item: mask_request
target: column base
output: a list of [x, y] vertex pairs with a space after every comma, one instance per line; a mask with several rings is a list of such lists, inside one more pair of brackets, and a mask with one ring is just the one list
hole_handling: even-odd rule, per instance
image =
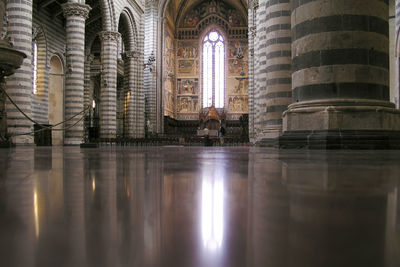
[[297, 149], [301, 148], [314, 149], [400, 149], [400, 131], [386, 131], [364, 130], [343, 130], [338, 129], [334, 130], [298, 131], [286, 131], [278, 140], [279, 148], [288, 149]]
[[278, 126], [280, 127], [272, 127], [264, 129], [263, 130], [261, 134], [262, 135], [258, 137], [258, 142], [257, 140], [256, 145], [263, 147], [272, 147], [277, 146], [277, 142], [278, 138], [282, 133], [282, 126]]
[[77, 146], [82, 144], [83, 143], [82, 139], [78, 138], [79, 139], [69, 138], [65, 138], [64, 142], [64, 146]]
[[283, 115], [283, 123], [284, 133], [279, 139], [279, 148], [285, 148], [333, 149], [400, 149], [400, 111], [396, 109], [394, 104], [386, 101], [362, 100], [358, 99], [346, 100], [337, 99], [335, 100], [322, 100], [297, 103], [290, 105], [288, 110]]

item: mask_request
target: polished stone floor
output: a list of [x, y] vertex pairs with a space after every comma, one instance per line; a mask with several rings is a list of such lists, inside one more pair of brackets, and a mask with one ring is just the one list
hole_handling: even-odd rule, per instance
[[0, 149], [0, 267], [64, 267], [102, 266], [219, 267], [391, 267], [400, 266], [400, 200], [399, 196], [400, 168], [400, 151], [332, 151], [280, 150], [246, 147], [217, 148], [193, 147], [104, 147], [97, 149], [81, 149], [77, 147], [56, 147], [50, 148], [19, 147], [12, 149]]

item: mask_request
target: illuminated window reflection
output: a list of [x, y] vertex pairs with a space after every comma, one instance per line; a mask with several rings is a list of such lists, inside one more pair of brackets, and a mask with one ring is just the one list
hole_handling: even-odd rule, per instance
[[223, 174], [222, 169], [208, 168], [211, 170], [203, 173], [202, 188], [202, 206], [201, 210], [202, 214], [202, 221], [201, 221], [203, 245], [208, 249], [215, 250], [221, 247], [223, 238], [224, 208], [224, 203], [223, 201], [224, 197]]

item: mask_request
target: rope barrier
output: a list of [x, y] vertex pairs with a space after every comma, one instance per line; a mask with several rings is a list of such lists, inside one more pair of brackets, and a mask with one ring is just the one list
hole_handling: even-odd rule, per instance
[[[15, 134], [10, 136], [10, 137], [26, 135], [30, 135], [39, 132], [46, 130], [60, 131], [64, 131], [69, 129], [75, 126], [81, 121], [83, 120], [85, 116], [87, 111], [91, 108], [90, 107], [89, 105], [81, 111], [80, 112], [65, 120], [51, 126], [46, 126], [40, 123], [39, 123], [31, 118], [22, 110], [17, 105], [3, 88], [0, 87], [2, 91], [10, 101], [17, 109], [21, 114], [30, 121], [40, 126], [42, 128], [38, 130], [25, 133]], [[72, 125], [69, 126], [65, 128], [57, 129], [53, 129], [53, 128], [65, 123], [66, 122], [70, 121], [75, 118], [82, 114], [83, 114], [81, 118]]]

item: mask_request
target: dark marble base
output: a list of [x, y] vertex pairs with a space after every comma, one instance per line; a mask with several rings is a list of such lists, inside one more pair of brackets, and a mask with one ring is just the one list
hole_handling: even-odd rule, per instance
[[6, 148], [15, 147], [15, 145], [9, 141], [0, 141], [0, 148]]
[[263, 147], [277, 147], [279, 145], [278, 140], [278, 138], [265, 138], [255, 144], [258, 146]]
[[313, 131], [286, 131], [277, 139], [279, 148], [286, 149], [302, 148], [313, 149], [400, 149], [400, 131], [389, 131], [367, 130], [317, 130]]
[[97, 143], [84, 143], [80, 144], [80, 147], [83, 148], [98, 148], [99, 146], [99, 144]]

